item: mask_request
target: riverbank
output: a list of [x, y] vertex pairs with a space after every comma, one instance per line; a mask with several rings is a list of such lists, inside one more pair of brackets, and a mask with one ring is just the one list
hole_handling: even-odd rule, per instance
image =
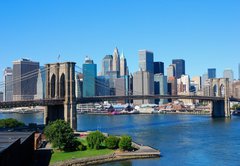
[[113, 154], [97, 156], [98, 157], [94, 157], [80, 158], [74, 159], [58, 162], [50, 164], [52, 166], [84, 166], [89, 165], [102, 164], [111, 162], [115, 162], [119, 161], [135, 159], [154, 158], [160, 157], [160, 151], [148, 146], [146, 146], [140, 145], [134, 142], [132, 142], [132, 146], [137, 149], [136, 151], [128, 152], [115, 151]]

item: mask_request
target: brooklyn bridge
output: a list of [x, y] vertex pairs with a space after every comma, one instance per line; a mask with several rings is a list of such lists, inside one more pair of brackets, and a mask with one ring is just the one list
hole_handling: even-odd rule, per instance
[[44, 117], [44, 123], [46, 124], [57, 119], [63, 119], [68, 122], [69, 122], [72, 128], [76, 129], [77, 120], [77, 116], [76, 105], [83, 103], [90, 103], [108, 101], [116, 101], [120, 99], [130, 99], [134, 100], [153, 99], [189, 99], [205, 101], [209, 101], [211, 104], [212, 117], [230, 117], [230, 102], [233, 101], [240, 102], [240, 99], [229, 96], [229, 80], [226, 78], [222, 78], [210, 79], [210, 96], [184, 95], [135, 95], [113, 96], [102, 96], [86, 97], [76, 98], [75, 93], [75, 62], [66, 62], [63, 63], [46, 64], [46, 95], [45, 99], [37, 100], [20, 100], [16, 101], [0, 102], [0, 108], [11, 108], [15, 107], [36, 106], [45, 106]]

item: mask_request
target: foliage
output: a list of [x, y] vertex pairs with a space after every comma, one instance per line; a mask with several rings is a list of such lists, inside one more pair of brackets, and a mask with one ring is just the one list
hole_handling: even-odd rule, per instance
[[82, 144], [80, 145], [78, 146], [80, 147], [78, 147], [80, 151], [84, 151], [87, 150], [87, 146], [86, 146]]
[[25, 124], [21, 122], [20, 122], [17, 120], [12, 118], [9, 118], [5, 119], [1, 119], [0, 122], [0, 128], [9, 128], [20, 127], [25, 126]]
[[117, 149], [118, 148], [118, 144], [120, 139], [118, 137], [114, 136], [110, 136], [106, 138], [105, 143], [106, 147], [109, 149]]
[[240, 104], [234, 104], [232, 107], [233, 110], [239, 110], [240, 108]]
[[105, 139], [105, 136], [99, 131], [94, 131], [96, 132], [91, 132], [87, 137], [86, 139], [88, 144], [88, 147], [91, 149], [100, 149], [101, 146]]
[[119, 142], [119, 148], [122, 150], [131, 150], [132, 148], [131, 143], [132, 145], [132, 138], [129, 136], [122, 136]]
[[74, 133], [73, 130], [68, 123], [63, 120], [56, 120], [48, 125], [44, 130], [44, 132], [48, 141], [50, 141], [53, 145], [53, 147], [56, 147], [61, 150], [68, 151], [73, 151], [78, 150], [78, 147], [81, 143], [74, 137]]

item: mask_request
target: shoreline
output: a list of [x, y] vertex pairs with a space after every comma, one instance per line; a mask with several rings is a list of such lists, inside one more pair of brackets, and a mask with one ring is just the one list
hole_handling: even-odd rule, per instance
[[146, 146], [140, 145], [134, 142], [132, 142], [132, 146], [137, 149], [136, 151], [128, 152], [114, 152], [113, 154], [107, 155], [98, 156], [94, 157], [78, 158], [64, 161], [60, 161], [52, 164], [49, 165], [51, 166], [79, 166], [92, 165], [108, 163], [120, 161], [136, 159], [156, 158], [159, 158], [161, 153], [160, 151], [149, 146]]

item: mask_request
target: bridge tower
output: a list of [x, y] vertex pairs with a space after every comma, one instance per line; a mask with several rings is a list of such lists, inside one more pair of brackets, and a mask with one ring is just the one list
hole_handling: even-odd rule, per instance
[[212, 116], [215, 117], [229, 117], [231, 116], [230, 111], [229, 93], [229, 79], [227, 78], [212, 78], [214, 79], [210, 79], [210, 96], [220, 97], [224, 97], [224, 100], [212, 101]]
[[59, 119], [63, 119], [67, 122], [69, 122], [72, 128], [76, 129], [77, 125], [76, 108], [75, 84], [75, 63], [73, 62], [65, 62], [63, 63], [46, 64], [45, 66], [46, 70], [46, 99], [63, 99], [63, 103], [61, 105], [47, 106], [46, 106], [44, 114], [44, 123], [47, 124], [52, 121]]

